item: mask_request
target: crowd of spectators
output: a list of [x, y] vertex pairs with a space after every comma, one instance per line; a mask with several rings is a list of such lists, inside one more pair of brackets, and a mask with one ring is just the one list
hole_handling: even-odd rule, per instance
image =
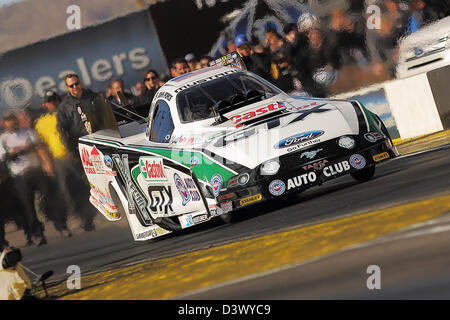
[[[272, 82], [288, 93], [321, 97], [353, 90], [371, 83], [384, 81], [395, 77], [395, 68], [398, 58], [398, 40], [426, 24], [444, 17], [450, 14], [450, 4], [445, 1], [423, 0], [370, 0], [366, 1], [348, 0], [346, 8], [335, 8], [327, 15], [317, 16], [308, 12], [303, 13], [296, 23], [286, 24], [282, 30], [268, 23], [265, 28], [265, 40], [261, 43], [256, 39], [247, 39], [244, 34], [237, 35], [232, 39], [225, 40], [222, 45], [224, 54], [236, 50], [243, 56], [247, 68]], [[378, 6], [380, 15], [368, 9], [372, 5]], [[373, 19], [380, 19], [378, 23]]]
[[[319, 18], [311, 13], [302, 13], [297, 22], [285, 25], [282, 31], [272, 27], [266, 27], [264, 43], [256, 43], [241, 33], [223, 43], [224, 54], [237, 51], [248, 69], [273, 83], [287, 93], [320, 97], [325, 97], [344, 87], [339, 82], [349, 85], [353, 81], [360, 85], [364, 83], [364, 78], [357, 77], [368, 73], [370, 82], [378, 76], [392, 77], [397, 57], [396, 48], [399, 38], [417, 30], [422, 25], [448, 15], [449, 6], [442, 7], [442, 1], [411, 0], [407, 1], [387, 0], [355, 1], [351, 0], [347, 9], [334, 9], [329, 16]], [[82, 100], [94, 100], [97, 94], [84, 87], [77, 74], [67, 74], [64, 79], [68, 93], [62, 98], [52, 89], [45, 94], [42, 104], [43, 113], [38, 117], [34, 117], [28, 112], [8, 113], [2, 118], [0, 141], [0, 187], [4, 200], [0, 204], [0, 249], [7, 244], [4, 231], [5, 223], [12, 219], [24, 231], [28, 245], [43, 245], [47, 242], [44, 232], [44, 227], [36, 209], [54, 223], [56, 229], [66, 236], [73, 236], [67, 225], [68, 215], [77, 215], [81, 220], [83, 229], [87, 231], [94, 230], [95, 209], [88, 203], [90, 187], [84, 174], [78, 151], [78, 138], [92, 132], [91, 125], [81, 107]], [[196, 58], [194, 54], [188, 53], [184, 57], [174, 60], [170, 66], [170, 75], [159, 75], [155, 69], [147, 70], [142, 81], [135, 84], [132, 92], [126, 90], [122, 79], [114, 79], [106, 89], [106, 97], [110, 102], [113, 110], [124, 109], [134, 113], [139, 106], [146, 106], [145, 114], [158, 89], [168, 80], [198, 69], [208, 67], [212, 58], [206, 55]], [[381, 10], [381, 23], [379, 28], [367, 28], [366, 6], [376, 4]], [[346, 73], [351, 72], [352, 77], [345, 77]]]

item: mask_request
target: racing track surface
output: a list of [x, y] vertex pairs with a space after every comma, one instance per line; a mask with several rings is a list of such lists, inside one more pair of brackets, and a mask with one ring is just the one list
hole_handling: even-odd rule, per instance
[[[350, 177], [343, 177], [307, 191], [303, 193], [249, 208], [236, 214], [232, 223], [225, 226], [219, 219], [186, 230], [175, 235], [170, 235], [145, 243], [133, 242], [126, 222], [102, 224], [95, 232], [76, 232], [73, 238], [64, 238], [60, 236], [49, 237], [49, 244], [42, 247], [22, 247], [24, 265], [39, 273], [52, 269], [57, 274], [51, 279], [55, 280], [67, 277], [66, 270], [69, 265], [75, 264], [80, 267], [83, 275], [102, 270], [111, 269], [147, 260], [173, 256], [179, 254], [272, 233], [307, 224], [314, 224], [333, 218], [361, 213], [450, 193], [450, 145], [440, 149], [399, 158], [380, 165], [373, 179], [363, 184], [357, 183]], [[249, 291], [241, 290], [238, 296], [232, 286], [214, 289], [205, 295], [209, 298], [279, 298], [283, 299], [309, 297], [303, 295], [298, 282], [291, 282], [291, 295], [257, 295], [279, 282], [272, 282], [259, 278], [248, 284]], [[315, 263], [323, 263], [315, 270], [330, 270], [330, 265], [335, 265], [342, 270], [355, 259], [343, 259], [342, 255], [362, 256], [351, 252], [344, 252], [334, 258], [339, 260], [330, 263], [327, 259]], [[294, 268], [278, 273], [276, 279], [290, 279], [298, 270]], [[332, 297], [340, 297], [338, 292], [316, 291], [314, 297]], [[204, 298], [201, 292], [188, 298]], [[448, 264], [442, 263], [440, 267], [449, 270]], [[391, 267], [395, 266], [393, 257], [390, 262]], [[372, 251], [383, 250], [375, 246]], [[407, 240], [405, 246], [413, 246]], [[359, 297], [369, 297], [362, 295], [355, 295]], [[450, 238], [447, 234], [447, 245]], [[407, 284], [399, 283], [400, 287]], [[450, 278], [450, 271], [446, 272]], [[413, 260], [409, 263], [418, 262]]]

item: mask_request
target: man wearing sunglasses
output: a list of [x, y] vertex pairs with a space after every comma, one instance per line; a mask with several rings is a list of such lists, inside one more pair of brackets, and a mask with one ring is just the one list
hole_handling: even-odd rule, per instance
[[97, 94], [88, 89], [83, 89], [81, 81], [77, 74], [67, 74], [64, 79], [68, 93], [63, 99], [58, 109], [57, 117], [58, 125], [58, 129], [61, 133], [61, 137], [67, 149], [75, 158], [79, 158], [78, 153], [78, 138], [85, 135], [89, 134], [91, 130], [89, 121], [87, 119], [81, 107], [81, 102], [84, 101], [93, 100]]
[[[71, 162], [73, 169], [78, 172], [79, 177], [85, 176], [78, 150], [78, 139], [82, 136], [86, 135], [90, 133], [90, 124], [85, 114], [82, 109], [82, 104], [93, 100], [98, 95], [88, 89], [83, 89], [81, 81], [77, 74], [67, 74], [64, 79], [68, 93], [63, 99], [58, 107], [57, 118], [57, 127], [67, 151], [67, 161]], [[90, 231], [95, 230], [94, 219], [96, 214], [96, 210], [91, 205], [85, 206], [83, 201], [83, 210], [79, 210], [82, 221], [82, 228], [86, 231]], [[90, 187], [84, 178], [78, 192], [81, 198], [88, 199]]]

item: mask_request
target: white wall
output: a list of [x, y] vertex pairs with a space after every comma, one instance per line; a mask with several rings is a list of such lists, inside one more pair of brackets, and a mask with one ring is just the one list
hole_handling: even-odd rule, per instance
[[402, 139], [415, 137], [443, 130], [443, 128], [426, 74], [425, 73], [403, 79], [385, 82], [384, 87], [386, 93], [386, 97], [393, 115], [395, 119], [398, 130]]

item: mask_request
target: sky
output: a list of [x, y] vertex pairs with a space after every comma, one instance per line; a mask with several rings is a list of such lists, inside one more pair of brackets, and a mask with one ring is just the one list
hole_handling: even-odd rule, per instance
[[0, 0], [0, 6], [2, 6], [12, 4], [17, 2], [24, 1], [22, 0]]

